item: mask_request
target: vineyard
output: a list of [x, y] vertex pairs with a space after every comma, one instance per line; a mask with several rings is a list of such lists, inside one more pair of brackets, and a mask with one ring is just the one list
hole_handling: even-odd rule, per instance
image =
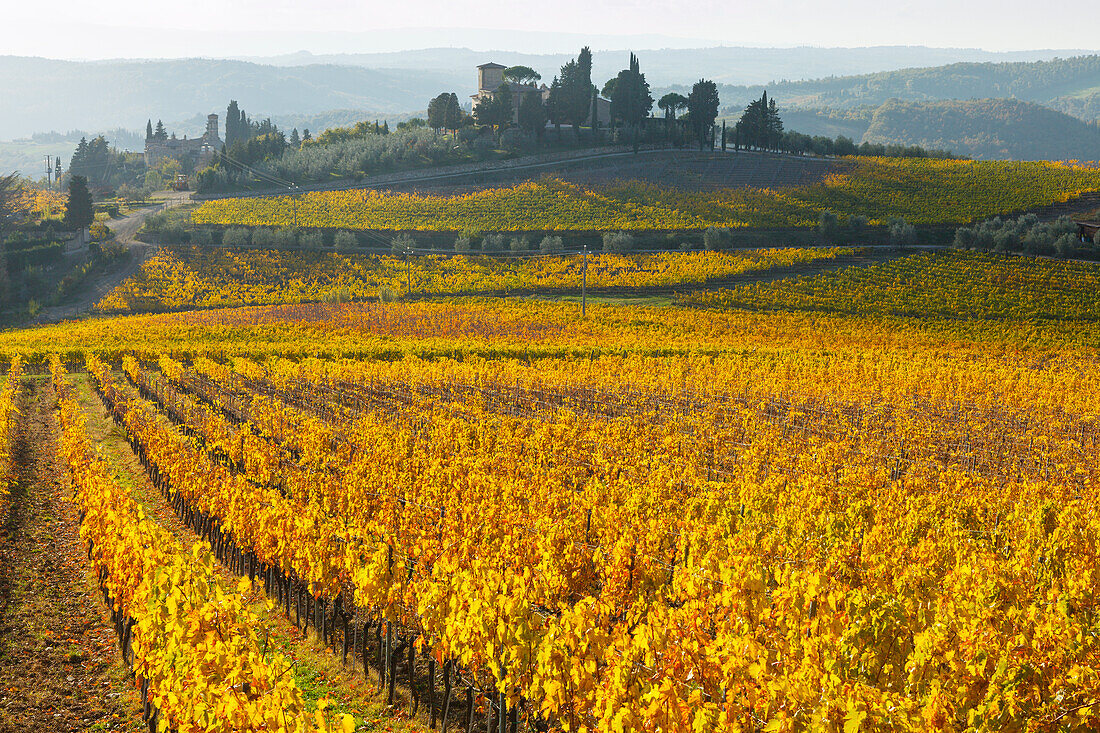
[[700, 292], [684, 297], [684, 304], [726, 308], [795, 311], [820, 311], [880, 316], [893, 315], [940, 318], [949, 317], [1031, 321], [1049, 319], [1086, 322], [1100, 321], [1100, 264], [1038, 260], [966, 252], [920, 253], [867, 267], [850, 267], [832, 272], [762, 284], [751, 283], [710, 293]]
[[815, 226], [822, 211], [831, 210], [842, 215], [862, 215], [878, 225], [900, 216], [913, 223], [964, 223], [1062, 202], [1100, 187], [1100, 170], [1057, 163], [947, 160], [916, 158], [858, 158], [847, 161], [847, 172], [827, 175], [821, 183], [775, 190], [735, 188], [693, 192], [636, 181], [587, 187], [552, 179], [451, 196], [358, 190], [308, 193], [293, 197], [235, 198], [207, 201], [191, 214], [194, 224], [393, 230], [453, 231], [575, 231], [703, 229], [710, 226], [749, 227]]
[[[141, 312], [318, 301], [338, 297], [348, 301], [375, 298], [382, 292], [405, 293], [410, 285], [417, 295], [460, 295], [490, 292], [580, 290], [584, 266], [581, 256], [517, 258], [418, 256], [406, 262], [386, 256], [264, 250], [235, 251], [216, 248], [180, 247], [164, 249], [143, 264], [140, 272], [98, 302], [94, 308], [100, 312]], [[799, 249], [792, 248], [721, 253], [667, 253], [656, 255], [593, 255], [587, 259], [587, 286], [596, 290], [610, 288], [634, 290], [705, 284], [747, 274], [835, 259], [855, 253], [852, 249], [830, 248]]]
[[[952, 252], [919, 254], [875, 265], [689, 296], [676, 308], [593, 305], [581, 320], [575, 304], [521, 299], [289, 304], [96, 319], [4, 334], [0, 342], [14, 384], [47, 360], [58, 412], [59, 458], [74, 493], [89, 564], [107, 600], [123, 657], [139, 681], [146, 717], [162, 730], [364, 730], [355, 719], [307, 703], [287, 657], [268, 648], [266, 627], [242, 598], [261, 587], [274, 614], [324, 645], [335, 661], [403, 715], [435, 730], [546, 731], [1086, 731], [1100, 728], [1100, 520], [1092, 490], [1100, 480], [1100, 368], [1096, 360], [1095, 265]], [[76, 387], [89, 384], [170, 514], [202, 540], [192, 547], [168, 533], [94, 444]], [[689, 254], [641, 260], [609, 257], [595, 268], [599, 278], [717, 277], [779, 262], [761, 251], [702, 265]], [[165, 253], [193, 274], [224, 279], [190, 290], [210, 298], [295, 254], [185, 252]], [[532, 267], [468, 260], [470, 284], [495, 277], [493, 268]], [[380, 277], [389, 258], [362, 258], [358, 278]], [[307, 255], [318, 278], [337, 265], [330, 255]], [[569, 272], [570, 258], [552, 258], [537, 276]], [[0, 392], [0, 413], [14, 409], [10, 389]]]

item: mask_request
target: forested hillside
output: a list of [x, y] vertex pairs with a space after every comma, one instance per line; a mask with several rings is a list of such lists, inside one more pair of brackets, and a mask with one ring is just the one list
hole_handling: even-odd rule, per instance
[[[1089, 120], [1100, 118], [1100, 56], [1093, 55], [1047, 61], [1002, 63], [959, 63], [935, 67], [907, 69], [855, 76], [831, 77], [808, 81], [779, 82], [767, 85], [768, 92], [783, 105], [805, 108], [847, 109], [870, 105], [877, 106], [895, 98], [905, 101], [933, 101], [957, 99], [1014, 98], [1038, 103]], [[723, 104], [736, 108], [759, 96], [763, 87], [722, 85], [720, 89]]]
[[876, 110], [862, 140], [874, 143], [916, 145], [928, 148], [947, 149], [976, 158], [1034, 160], [1100, 160], [1100, 125], [1085, 122], [1034, 103], [1008, 99], [920, 102], [888, 101]]

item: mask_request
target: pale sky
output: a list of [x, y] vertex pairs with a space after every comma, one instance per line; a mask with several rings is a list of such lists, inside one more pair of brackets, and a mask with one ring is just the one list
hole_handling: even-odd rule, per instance
[[[47, 0], [41, 4], [4, 0], [5, 21], [0, 27], [0, 54], [32, 55], [59, 58], [90, 58], [265, 55], [304, 50], [319, 53], [388, 51], [444, 45], [469, 46], [479, 50], [492, 41], [438, 31], [445, 28], [514, 29], [599, 36], [661, 35], [650, 47], [717, 45], [793, 46], [806, 45], [838, 47], [893, 45], [980, 48], [992, 51], [1097, 47], [1090, 34], [1100, 23], [1100, 4], [1093, 0], [929, 0], [920, 3], [885, 0], [774, 0], [754, 3], [729, 0], [544, 0], [408, 0], [401, 2], [337, 0], [195, 0], [179, 2], [148, 0]], [[575, 36], [558, 44], [549, 36], [537, 42], [538, 48], [518, 46], [507, 50], [542, 52], [575, 50]], [[615, 48], [614, 39], [603, 38], [593, 47]], [[637, 45], [638, 37], [617, 46]]]

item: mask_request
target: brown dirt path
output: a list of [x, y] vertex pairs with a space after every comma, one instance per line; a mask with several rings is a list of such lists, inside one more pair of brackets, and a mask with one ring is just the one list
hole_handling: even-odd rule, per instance
[[0, 733], [127, 730], [142, 729], [139, 696], [118, 653], [117, 641], [93, 574], [88, 568], [85, 545], [79, 536], [77, 514], [55, 453], [57, 426], [52, 389], [44, 379], [26, 379], [22, 396], [21, 414], [13, 451], [18, 473], [0, 529]]

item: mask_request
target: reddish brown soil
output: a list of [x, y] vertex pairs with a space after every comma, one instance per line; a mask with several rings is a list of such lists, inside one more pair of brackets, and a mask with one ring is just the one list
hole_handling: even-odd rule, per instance
[[140, 699], [118, 653], [117, 640], [93, 575], [89, 572], [84, 544], [78, 533], [78, 518], [55, 453], [57, 428], [52, 393], [47, 381], [27, 379], [21, 399], [21, 416], [17, 424], [13, 455], [17, 466], [17, 481], [6, 501], [0, 500], [0, 668], [0, 732], [114, 730], [138, 730], [142, 728]]

